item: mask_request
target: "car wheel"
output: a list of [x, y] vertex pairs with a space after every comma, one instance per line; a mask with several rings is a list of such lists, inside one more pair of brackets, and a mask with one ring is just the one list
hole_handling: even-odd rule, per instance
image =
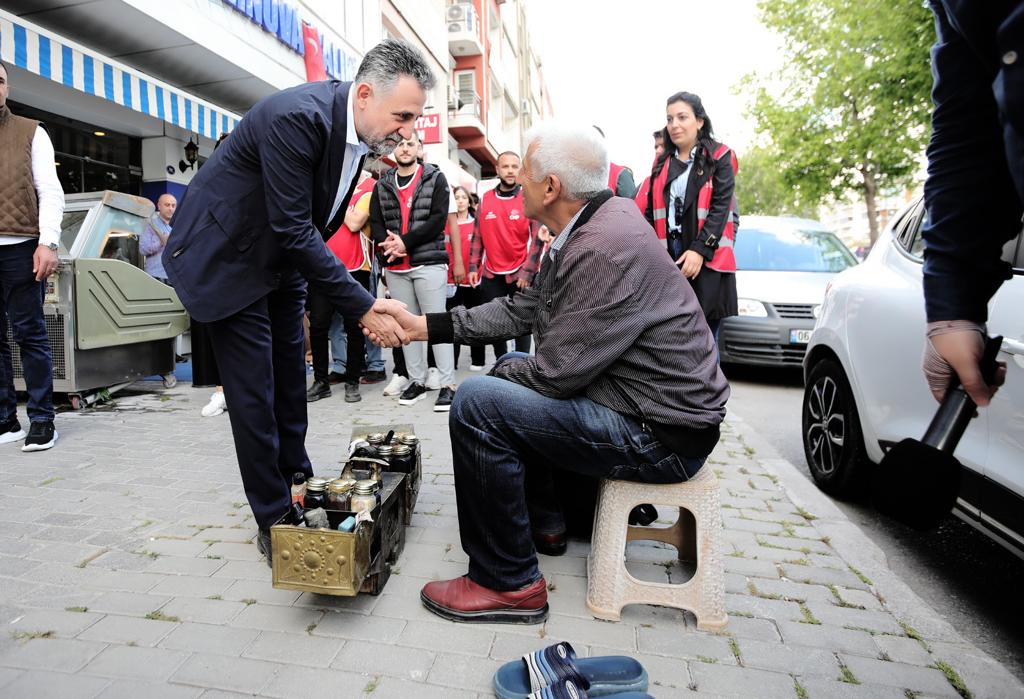
[[802, 431], [805, 456], [812, 477], [821, 490], [834, 496], [849, 496], [862, 492], [865, 485], [869, 462], [866, 458], [857, 409], [849, 383], [841, 366], [830, 358], [816, 363], [809, 375], [804, 394], [802, 413]]

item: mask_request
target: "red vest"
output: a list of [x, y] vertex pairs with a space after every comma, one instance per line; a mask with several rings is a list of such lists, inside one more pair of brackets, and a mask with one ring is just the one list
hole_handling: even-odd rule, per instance
[[[736, 207], [735, 196], [730, 201], [724, 229], [712, 260], [707, 263], [708, 268], [721, 272], [736, 272], [736, 265], [734, 250], [735, 238], [734, 215]], [[667, 241], [667, 205], [664, 194], [665, 188], [668, 183], [669, 160], [667, 158], [651, 186], [652, 209], [655, 229], [659, 240]], [[713, 192], [713, 175], [701, 186], [697, 198], [697, 234], [703, 229], [710, 208]], [[728, 152], [735, 173], [738, 169], [735, 153], [726, 145], [720, 144], [712, 155], [712, 160], [716, 162]]]
[[643, 181], [640, 186], [634, 200], [641, 212], [644, 213], [646, 208], [650, 186], [650, 177], [646, 177]]
[[[459, 223], [459, 233], [464, 270], [468, 271], [470, 258], [470, 247], [472, 242], [474, 226], [474, 220], [470, 217], [467, 221]], [[450, 235], [446, 226], [445, 235], [445, 241], [450, 263], [448, 277], [448, 284], [455, 284], [453, 274], [454, 259], [450, 241]], [[469, 286], [468, 282], [464, 282], [461, 286]]]
[[[350, 272], [360, 270], [366, 261], [361, 231], [353, 231], [343, 224], [339, 228], [327, 241], [327, 246], [345, 267]], [[364, 182], [356, 187], [349, 202], [348, 209], [353, 209], [362, 196], [372, 193], [376, 181], [372, 178], [367, 178]]]
[[[398, 233], [403, 236], [408, 232], [408, 228], [412, 207], [412, 202], [415, 191], [421, 177], [423, 169], [422, 166], [418, 166], [411, 180], [403, 187], [398, 187], [399, 200], [402, 230]], [[388, 271], [397, 272], [410, 270], [412, 267], [409, 260], [409, 255], [407, 254], [396, 263], [387, 267]]]
[[612, 163], [610, 163], [610, 169], [608, 182], [608, 186], [613, 192], [613, 194], [618, 195], [617, 186], [618, 177], [626, 167]]
[[495, 190], [490, 190], [483, 195], [478, 212], [478, 224], [485, 257], [483, 265], [492, 273], [504, 275], [515, 272], [526, 262], [530, 240], [530, 223], [524, 214], [522, 192], [521, 188], [515, 197], [505, 198], [496, 196]]

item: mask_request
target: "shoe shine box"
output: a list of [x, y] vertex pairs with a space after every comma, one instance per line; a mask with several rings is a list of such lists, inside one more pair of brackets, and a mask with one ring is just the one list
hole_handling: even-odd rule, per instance
[[[381, 468], [387, 472], [406, 473], [407, 477], [405, 484], [406, 493], [403, 510], [402, 521], [407, 526], [411, 524], [411, 517], [417, 501], [422, 479], [422, 444], [417, 442], [412, 451], [411, 463], [403, 467], [401, 460], [391, 459], [385, 459], [387, 465]], [[394, 434], [393, 444], [402, 436], [415, 434], [414, 426], [410, 424], [395, 424], [391, 425], [382, 425], [360, 426], [353, 429], [350, 438], [351, 442], [366, 440], [372, 434], [386, 434], [390, 432]]]
[[272, 564], [272, 587], [338, 596], [354, 596], [361, 592], [377, 595], [382, 591], [404, 546], [405, 534], [402, 517], [407, 489], [405, 474], [383, 472], [381, 462], [371, 459], [351, 459], [343, 468], [342, 475], [361, 479], [376, 478], [380, 481], [379, 502], [370, 513], [372, 520], [359, 521], [353, 532], [337, 531], [338, 524], [356, 513], [345, 510], [325, 509], [332, 529], [317, 529], [281, 524], [271, 526]]

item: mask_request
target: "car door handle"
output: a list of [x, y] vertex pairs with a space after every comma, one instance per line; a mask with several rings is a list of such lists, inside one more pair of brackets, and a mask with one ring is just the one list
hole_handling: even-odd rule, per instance
[[1001, 347], [1001, 351], [1013, 355], [1024, 357], [1024, 342], [1008, 338], [1004, 338]]

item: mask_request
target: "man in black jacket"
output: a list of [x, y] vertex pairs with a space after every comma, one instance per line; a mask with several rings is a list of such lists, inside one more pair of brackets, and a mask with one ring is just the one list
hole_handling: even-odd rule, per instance
[[1001, 366], [993, 386], [986, 385], [978, 368], [984, 346], [988, 301], [1011, 272], [1010, 265], [1000, 259], [1003, 245], [1020, 232], [1024, 200], [1024, 4], [1007, 0], [992, 0], [980, 3], [963, 0], [932, 0], [938, 37], [932, 52], [934, 77], [932, 135], [928, 150], [928, 177], [924, 189], [929, 221], [924, 231], [924, 290], [928, 326], [924, 370], [935, 399], [942, 399], [954, 373], [977, 405], [986, 406], [1006, 373]]
[[[400, 143], [393, 154], [398, 166], [383, 175], [375, 187], [370, 212], [371, 233], [380, 246], [386, 267], [386, 282], [392, 298], [405, 304], [415, 314], [444, 312], [446, 308], [448, 254], [443, 240], [449, 205], [449, 189], [445, 176], [433, 164], [417, 162], [420, 143], [414, 131], [411, 136]], [[404, 351], [410, 382], [399, 398], [399, 404], [409, 406], [424, 398], [426, 393], [427, 347], [425, 342], [415, 342], [406, 347]], [[452, 343], [433, 345], [434, 358], [441, 376], [441, 387], [433, 409], [437, 412], [447, 412], [454, 396], [454, 349]]]
[[291, 478], [296, 471], [311, 477], [313, 470], [304, 446], [307, 424], [302, 322], [307, 282], [325, 295], [345, 317], [358, 318], [366, 329], [380, 328], [382, 343], [392, 347], [407, 339], [398, 327], [382, 320], [389, 302], [376, 302], [326, 247], [323, 236], [340, 222], [367, 152], [385, 154], [410, 133], [436, 80], [419, 52], [406, 43], [388, 39], [367, 52], [352, 83], [324, 81], [299, 85], [258, 101], [196, 175], [179, 204], [163, 257], [164, 267], [181, 301], [193, 317], [207, 324], [230, 411], [231, 426], [245, 492], [259, 528], [258, 546], [270, 562], [270, 527], [289, 511]]

